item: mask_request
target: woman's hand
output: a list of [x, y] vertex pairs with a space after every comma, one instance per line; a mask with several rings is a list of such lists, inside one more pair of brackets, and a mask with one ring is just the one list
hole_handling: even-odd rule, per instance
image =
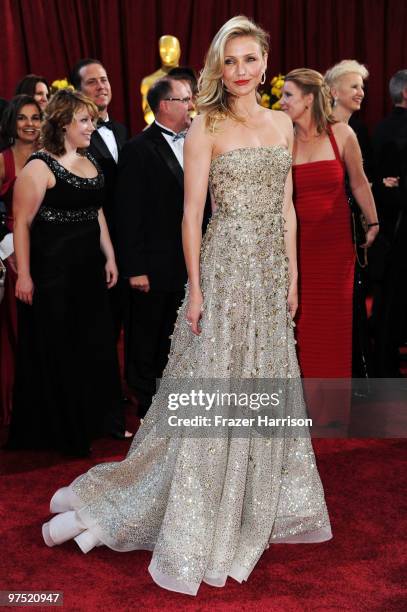
[[399, 187], [399, 178], [401, 177], [388, 177], [382, 179], [384, 185], [389, 188]]
[[109, 259], [106, 262], [105, 266], [106, 278], [107, 286], [109, 289], [115, 285], [116, 285], [118, 278], [118, 270], [116, 265], [115, 260]]
[[291, 318], [294, 319], [298, 308], [298, 287], [296, 281], [291, 281], [288, 292], [287, 301], [288, 308]]
[[201, 290], [189, 294], [189, 298], [186, 316], [187, 323], [191, 326], [191, 331], [196, 335], [200, 335], [201, 331], [199, 326], [199, 322], [202, 316], [202, 312], [203, 298]]
[[364, 244], [360, 245], [363, 248], [367, 248], [371, 246], [376, 238], [376, 237], [379, 232], [379, 227], [380, 226], [376, 225], [375, 226], [368, 228], [368, 230], [365, 235], [366, 239]]
[[19, 276], [16, 283], [15, 296], [23, 302], [29, 305], [33, 305], [32, 304], [34, 289], [34, 285], [30, 276], [25, 276], [21, 277]]
[[138, 291], [147, 293], [150, 291], [150, 287], [148, 275], [141, 275], [137, 276], [134, 276], [129, 278], [129, 283], [131, 288]]

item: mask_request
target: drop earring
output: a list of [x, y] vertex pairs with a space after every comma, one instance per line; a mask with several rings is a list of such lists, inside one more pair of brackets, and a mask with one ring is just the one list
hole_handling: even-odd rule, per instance
[[266, 73], [264, 72], [261, 79], [260, 84], [260, 85], [264, 85], [264, 84], [266, 80]]
[[338, 98], [336, 97], [334, 97], [333, 100], [333, 108], [335, 108], [337, 106], [338, 102]]

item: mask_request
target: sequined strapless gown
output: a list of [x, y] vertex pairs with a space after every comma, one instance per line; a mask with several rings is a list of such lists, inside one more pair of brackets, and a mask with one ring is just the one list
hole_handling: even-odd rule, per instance
[[[218, 207], [204, 236], [201, 253], [201, 277], [204, 305], [200, 336], [193, 335], [185, 319], [188, 294], [180, 310], [173, 336], [170, 356], [159, 391], [124, 460], [96, 466], [56, 493], [51, 502], [51, 511], [60, 513], [43, 527], [46, 544], [54, 545], [73, 537], [84, 552], [102, 543], [117, 551], [144, 549], [153, 551], [149, 572], [160, 586], [183, 593], [196, 594], [202, 580], [214, 586], [224, 586], [228, 575], [240, 581], [246, 580], [265, 549], [273, 542], [318, 542], [331, 538], [330, 524], [309, 435], [296, 438], [259, 435], [193, 438], [189, 434], [160, 437], [160, 423], [168, 417], [168, 391], [177, 381], [198, 379], [299, 378], [292, 323], [287, 310], [287, 262], [284, 245], [284, 223], [282, 212], [285, 180], [292, 164], [286, 148], [276, 146], [232, 150], [213, 159], [210, 171], [210, 187]], [[292, 414], [305, 416], [302, 392], [291, 407]]]

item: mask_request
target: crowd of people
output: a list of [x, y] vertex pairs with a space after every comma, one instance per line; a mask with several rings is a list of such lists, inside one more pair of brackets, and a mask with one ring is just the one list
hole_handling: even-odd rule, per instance
[[[125, 379], [137, 398], [140, 418], [146, 414], [166, 365], [177, 312], [184, 298], [187, 273], [182, 237], [184, 191], [183, 148], [199, 88], [192, 69], [176, 68], [149, 89], [149, 103], [156, 119], [151, 126], [129, 141], [126, 127], [107, 115], [112, 93], [106, 69], [99, 60], [88, 58], [79, 61], [70, 72], [76, 94], [64, 90], [51, 97], [46, 78], [29, 74], [16, 85], [16, 96], [1, 108], [0, 196], [4, 207], [0, 252], [7, 269], [4, 298], [1, 304], [0, 339], [1, 412], [3, 425], [11, 424], [10, 446], [47, 445], [81, 454], [89, 452], [92, 426], [120, 438], [132, 437], [124, 423], [123, 392], [119, 390], [117, 363], [110, 367], [117, 381], [103, 377], [110, 391], [105, 393], [95, 377], [103, 371], [97, 360], [102, 359], [99, 345], [109, 333], [117, 345], [124, 327]], [[406, 290], [400, 280], [404, 267], [406, 139], [407, 71], [402, 70], [392, 77], [389, 90], [395, 109], [376, 129], [371, 143], [365, 125], [353, 115], [363, 104], [367, 68], [354, 60], [342, 60], [323, 75], [307, 68], [293, 70], [286, 75], [280, 108], [294, 124], [293, 183], [297, 230], [299, 308], [295, 318], [298, 359], [304, 379], [399, 376], [399, 349], [406, 337]], [[102, 237], [100, 245], [109, 263], [118, 261], [119, 273], [107, 272], [108, 321], [95, 322], [104, 302], [95, 289], [89, 290], [91, 274], [89, 247], [82, 225], [91, 222], [86, 216], [69, 221], [59, 214], [46, 219], [43, 212], [48, 208], [77, 209], [80, 179], [93, 180], [90, 163], [102, 182], [96, 205], [94, 199], [97, 190], [82, 186], [92, 208], [100, 208], [98, 226]], [[78, 123], [77, 114], [83, 108], [88, 108], [89, 124], [83, 131], [89, 142], [71, 149], [85, 164], [73, 180], [74, 192], [57, 195], [61, 182], [75, 176], [76, 158], [68, 159], [67, 125]], [[36, 250], [45, 248], [40, 226], [66, 251], [53, 253], [53, 274]], [[339, 413], [319, 406], [320, 424], [346, 418], [350, 398], [341, 397]], [[216, 215], [217, 204], [212, 190], [208, 190], [200, 229], [205, 231], [212, 210]], [[79, 445], [75, 441], [81, 413], [89, 415], [88, 433]], [[23, 268], [33, 284], [29, 298], [20, 288]], [[366, 268], [367, 250], [374, 242], [380, 228], [372, 191], [380, 212], [381, 236], [369, 253], [370, 266]], [[49, 278], [60, 269], [60, 303]], [[367, 320], [366, 297], [368, 289], [374, 295], [372, 318]], [[35, 186], [35, 179], [46, 165], [47, 188]], [[81, 295], [81, 306], [77, 312], [66, 288]], [[42, 274], [53, 299], [41, 297]], [[44, 328], [55, 346], [45, 351]], [[358, 234], [356, 225], [362, 213], [366, 224]], [[67, 239], [70, 232], [78, 232], [78, 244]], [[109, 258], [106, 254], [106, 240], [113, 242]], [[59, 180], [50, 188], [50, 172]], [[16, 258], [20, 249], [19, 274]], [[36, 310], [40, 319], [31, 320]], [[48, 258], [54, 247], [48, 244]], [[47, 311], [52, 302], [54, 313]], [[31, 372], [28, 363], [36, 363]]]
[[[166, 392], [185, 379], [317, 379], [399, 375], [398, 348], [405, 340], [406, 305], [405, 270], [407, 126], [407, 70], [400, 70], [389, 82], [394, 111], [376, 128], [371, 146], [364, 126], [352, 116], [362, 106], [367, 69], [355, 60], [343, 60], [324, 74], [309, 68], [292, 69], [285, 77], [280, 112], [260, 107], [256, 91], [266, 78], [268, 43], [266, 32], [244, 17], [234, 17], [221, 28], [211, 44], [198, 85], [192, 70], [179, 68], [153, 83], [147, 99], [156, 119], [152, 125], [129, 140], [126, 128], [108, 115], [112, 93], [106, 69], [98, 59], [81, 59], [70, 72], [74, 90], [61, 90], [50, 96], [46, 79], [29, 74], [16, 86], [16, 96], [6, 104], [1, 121], [0, 196], [6, 210], [0, 236], [0, 255], [7, 267], [5, 292], [0, 307], [0, 339], [1, 413], [4, 424], [10, 424], [8, 448], [53, 448], [72, 456], [88, 456], [95, 436], [133, 437], [126, 429], [117, 347], [124, 328], [125, 378], [137, 401], [142, 423], [124, 462], [98, 465], [52, 497], [51, 511], [59, 514], [43, 527], [44, 541], [51, 547], [73, 537], [84, 552], [103, 543], [116, 550], [154, 549], [150, 571], [155, 581], [166, 588], [195, 595], [201, 581], [221, 587], [229, 576], [245, 581], [269, 541], [324, 541], [331, 537], [330, 523], [308, 433], [295, 437], [221, 438], [160, 437], [156, 434], [166, 415]], [[320, 423], [347, 419], [349, 389], [336, 407], [320, 408]], [[302, 395], [295, 395], [289, 413], [306, 415]], [[374, 301], [371, 329], [366, 314], [366, 289], [373, 291]], [[365, 266], [366, 251], [373, 254], [371, 274]], [[362, 236], [355, 229], [363, 215]]]

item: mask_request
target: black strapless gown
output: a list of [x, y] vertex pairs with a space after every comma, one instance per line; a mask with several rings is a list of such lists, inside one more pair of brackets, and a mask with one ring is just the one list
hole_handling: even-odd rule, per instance
[[47, 153], [38, 151], [30, 159], [42, 159], [57, 178], [55, 188], [48, 189], [31, 228], [30, 268], [34, 286], [33, 306], [18, 303], [18, 315], [19, 337], [13, 411], [8, 447], [53, 448], [75, 455], [88, 454], [92, 438], [102, 434], [112, 425], [110, 418], [121, 395], [119, 368], [113, 334], [104, 269], [105, 259], [100, 247], [100, 230], [98, 220], [98, 211], [103, 201], [104, 189], [102, 173], [92, 179], [84, 179], [69, 172]]

